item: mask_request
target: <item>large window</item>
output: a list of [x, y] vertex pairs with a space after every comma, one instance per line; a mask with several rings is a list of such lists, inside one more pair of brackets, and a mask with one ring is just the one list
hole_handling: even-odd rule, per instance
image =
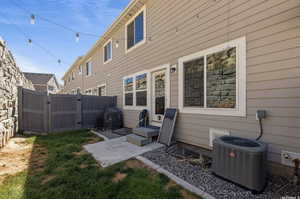
[[124, 79], [124, 106], [133, 107], [145, 107], [147, 106], [148, 88], [148, 84], [147, 86], [148, 80], [148, 75], [147, 73], [143, 73], [141, 74], [135, 75], [125, 78]]
[[86, 76], [91, 76], [92, 72], [92, 65], [91, 61], [90, 61], [86, 63]]
[[246, 42], [244, 37], [236, 40], [188, 56], [184, 57], [179, 60], [179, 106], [182, 112], [208, 114], [240, 116], [245, 116], [246, 112], [246, 98], [245, 100], [246, 92], [246, 74], [245, 55], [246, 51], [245, 44]]
[[128, 50], [132, 48], [138, 44], [143, 42], [144, 40], [145, 42], [145, 9], [141, 9], [143, 10], [141, 11], [135, 16], [133, 18], [126, 26], [126, 33], [127, 41], [126, 50]]
[[109, 62], [112, 58], [112, 40], [109, 40], [104, 47], [103, 52], [104, 52], [103, 57], [104, 55], [104, 63], [105, 63]]

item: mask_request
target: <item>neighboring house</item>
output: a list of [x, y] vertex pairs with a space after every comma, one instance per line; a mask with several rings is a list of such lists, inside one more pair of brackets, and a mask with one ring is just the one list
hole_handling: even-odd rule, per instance
[[63, 78], [65, 82], [64, 90], [69, 93], [102, 94], [118, 97], [118, 106], [123, 109], [125, 126], [134, 128], [137, 124], [138, 114], [142, 109], [149, 109], [152, 125], [160, 126], [166, 106], [179, 108], [179, 116], [176, 127], [176, 136], [178, 141], [212, 150], [212, 141], [214, 137], [227, 134], [255, 139], [259, 134], [259, 126], [256, 117], [256, 110], [267, 110], [267, 117], [263, 122], [264, 133], [261, 140], [269, 144], [268, 158], [274, 167], [281, 166], [281, 155], [284, 150], [295, 152], [300, 152], [300, 64], [300, 26], [300, 1], [296, 0], [289, 1], [281, 0], [272, 1], [258, 0], [252, 1], [244, 0], [238, 1], [222, 0], [218, 1], [212, 0], [175, 0], [171, 1], [153, 0], [133, 0], [107, 31], [85, 55], [77, 59], [65, 74]]
[[25, 72], [24, 75], [25, 75], [27, 79], [31, 80], [34, 86], [35, 90], [40, 92], [47, 93], [55, 94], [56, 92], [57, 94], [60, 89], [60, 86], [54, 74], [36, 73], [31, 73]]

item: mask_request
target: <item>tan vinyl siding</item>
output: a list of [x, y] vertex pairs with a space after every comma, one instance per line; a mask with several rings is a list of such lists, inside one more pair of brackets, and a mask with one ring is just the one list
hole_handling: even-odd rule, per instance
[[[157, 67], [168, 63], [177, 64], [179, 58], [226, 42], [246, 35], [247, 45], [246, 63], [247, 67], [247, 117], [238, 117], [189, 114], [180, 114], [176, 127], [176, 135], [179, 140], [192, 144], [208, 148], [209, 142], [209, 128], [221, 128], [228, 129], [231, 134], [255, 139], [258, 135], [259, 127], [254, 115], [257, 109], [267, 109], [268, 118], [263, 122], [265, 133], [262, 140], [270, 144], [269, 151], [269, 159], [280, 163], [280, 153], [282, 149], [296, 152], [300, 152], [300, 38], [300, 0], [241, 0], [237, 1], [225, 0], [216, 1], [210, 0], [174, 0], [170, 1], [158, 0], [148, 0], [146, 4], [146, 12], [147, 34], [152, 40], [125, 54], [125, 40], [119, 40], [119, 48], [114, 47], [117, 38], [124, 38], [125, 28], [124, 23], [120, 29], [111, 36], [113, 41], [113, 60], [103, 66], [103, 52], [101, 47], [92, 55], [93, 65], [93, 75], [89, 78], [84, 77], [84, 89], [95, 87], [100, 84], [106, 83], [108, 95], [118, 95], [118, 106], [122, 107], [122, 77], [141, 71]], [[171, 107], [178, 107], [178, 72], [170, 74]], [[125, 125], [129, 127], [135, 127], [137, 123], [138, 111], [132, 111], [124, 110], [124, 117]], [[81, 86], [77, 76], [73, 83], [66, 84], [68, 88]], [[198, 17], [187, 20], [198, 13]]]

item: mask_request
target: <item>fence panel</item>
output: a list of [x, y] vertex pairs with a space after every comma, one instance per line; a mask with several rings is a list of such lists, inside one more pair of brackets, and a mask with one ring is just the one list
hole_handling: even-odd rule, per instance
[[108, 97], [102, 96], [104, 97], [98, 96], [90, 96], [84, 95], [86, 96], [82, 96], [82, 124], [83, 128], [93, 128], [101, 126], [102, 124], [104, 112], [106, 107], [112, 107], [116, 106], [115, 99], [115, 97]]
[[116, 97], [101, 96], [73, 95], [63, 95], [57, 94], [53, 95], [49, 95], [25, 89], [20, 89], [20, 95], [19, 108], [21, 112], [21, 116], [19, 122], [21, 131], [47, 132], [56, 132], [86, 128], [93, 128], [101, 126], [104, 112], [107, 107], [116, 107]]
[[33, 91], [26, 89], [22, 89], [22, 118], [22, 125], [20, 128], [24, 131], [45, 132], [49, 131], [48, 130], [48, 118], [47, 111], [48, 113], [47, 100], [47, 96], [46, 94]]
[[80, 119], [78, 119], [78, 115], [81, 111], [80, 106], [77, 106], [78, 103], [80, 103], [80, 97], [73, 95], [49, 95], [49, 100], [50, 104], [49, 111], [50, 117], [49, 124], [50, 128], [49, 131], [51, 132], [55, 132], [71, 130], [80, 129], [81, 127], [80, 122], [79, 125]]

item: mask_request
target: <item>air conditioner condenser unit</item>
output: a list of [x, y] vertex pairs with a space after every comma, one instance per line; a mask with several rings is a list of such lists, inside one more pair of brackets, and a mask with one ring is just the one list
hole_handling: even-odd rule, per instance
[[213, 164], [212, 166], [214, 174], [249, 189], [253, 192], [259, 192], [263, 191], [267, 181], [267, 145], [263, 143], [257, 141], [244, 138], [237, 137], [231, 136], [221, 136], [223, 137], [216, 138], [213, 142]]

